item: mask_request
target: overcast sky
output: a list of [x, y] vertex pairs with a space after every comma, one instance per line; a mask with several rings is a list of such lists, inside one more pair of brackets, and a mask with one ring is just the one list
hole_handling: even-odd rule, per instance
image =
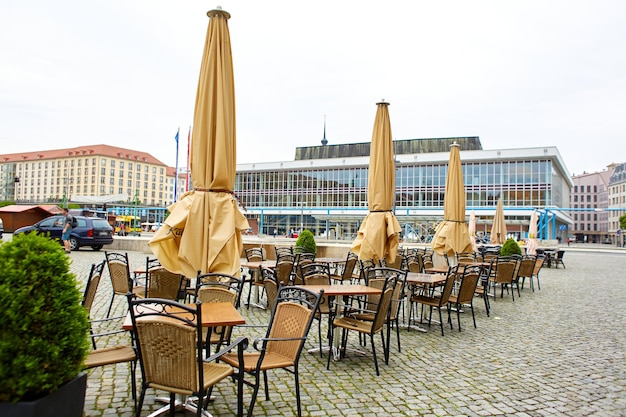
[[181, 127], [180, 167], [185, 166], [186, 138], [192, 120], [199, 69], [208, 23], [207, 11], [218, 5], [232, 14], [229, 23], [234, 62], [237, 115], [237, 163], [293, 161], [296, 147], [321, 144], [325, 116], [329, 144], [370, 141], [377, 101], [388, 101], [394, 139], [479, 136], [484, 149], [557, 146], [571, 175], [602, 170], [612, 162], [626, 162], [626, 0], [394, 1], [345, 0], [289, 1], [230, 0], [213, 3], [195, 0], [64, 0], [4, 1], [0, 15], [0, 154], [104, 143], [148, 152], [170, 166], [175, 166], [175, 133]]

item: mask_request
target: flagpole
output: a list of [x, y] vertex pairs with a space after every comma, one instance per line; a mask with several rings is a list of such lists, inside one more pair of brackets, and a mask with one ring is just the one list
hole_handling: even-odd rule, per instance
[[188, 133], [187, 154], [186, 178], [186, 191], [189, 191], [190, 185], [189, 186], [190, 174], [190, 165], [189, 167], [190, 161], [190, 137], [191, 127], [190, 125]]
[[178, 192], [178, 169], [179, 149], [179, 145], [178, 147], [179, 139], [179, 132], [180, 128], [179, 127], [175, 137], [176, 147], [176, 156], [175, 173], [174, 194], [174, 202], [177, 202]]

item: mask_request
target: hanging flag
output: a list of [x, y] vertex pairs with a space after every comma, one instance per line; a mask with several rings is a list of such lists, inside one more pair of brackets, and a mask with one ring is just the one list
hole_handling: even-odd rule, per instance
[[178, 201], [178, 161], [179, 157], [178, 152], [179, 154], [179, 133], [180, 129], [179, 127], [175, 136], [176, 146], [176, 162], [175, 166], [174, 183], [174, 194], [173, 201], [176, 202]]
[[190, 165], [189, 167], [190, 161], [190, 139], [191, 127], [190, 125], [188, 133], [187, 154], [186, 178], [186, 191], [189, 191], [190, 185], [189, 183], [190, 179]]

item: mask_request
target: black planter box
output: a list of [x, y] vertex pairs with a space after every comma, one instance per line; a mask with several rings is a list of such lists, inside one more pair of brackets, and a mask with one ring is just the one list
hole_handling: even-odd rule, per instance
[[0, 416], [5, 417], [82, 417], [84, 408], [87, 379], [87, 374], [84, 371], [73, 380], [62, 386], [56, 391], [49, 395], [34, 401], [13, 403], [4, 403], [0, 402]]

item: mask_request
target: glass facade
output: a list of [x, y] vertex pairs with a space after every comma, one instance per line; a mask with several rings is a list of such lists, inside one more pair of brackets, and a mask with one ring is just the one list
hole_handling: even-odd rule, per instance
[[[344, 159], [335, 158], [267, 164], [241, 165], [237, 168], [235, 192], [248, 210], [248, 217], [259, 219], [260, 234], [271, 234], [276, 227], [282, 235], [305, 227], [324, 237], [329, 229], [336, 234], [335, 238], [352, 239], [358, 230], [360, 223], [367, 213], [368, 157]], [[523, 235], [531, 213], [534, 208], [565, 207], [569, 205], [569, 180], [555, 152], [546, 154], [543, 149], [534, 153], [521, 150], [496, 152], [474, 151], [471, 157], [461, 161], [466, 191], [466, 210], [482, 210], [484, 230], [488, 228], [488, 212], [494, 209], [499, 198], [503, 199], [507, 219], [519, 235]], [[407, 234], [419, 229], [418, 234], [428, 234], [443, 217], [443, 211], [448, 161], [448, 153], [403, 155], [396, 162], [395, 213]]]
[[[328, 208], [358, 208], [367, 207], [367, 188], [368, 166], [360, 167], [340, 167], [309, 169], [241, 171], [237, 172], [235, 190], [244, 205], [251, 207], [277, 208], [296, 207], [304, 203], [307, 207]], [[540, 207], [556, 205], [562, 206], [562, 185], [559, 177], [553, 178], [552, 162], [548, 160], [511, 161], [492, 161], [462, 164], [466, 191], [466, 206], [471, 207], [491, 207], [502, 197], [504, 206]], [[395, 204], [397, 208], [419, 207], [443, 207], [447, 169], [447, 162], [428, 164], [401, 164], [396, 169], [396, 199]], [[553, 201], [555, 197], [560, 201]]]

